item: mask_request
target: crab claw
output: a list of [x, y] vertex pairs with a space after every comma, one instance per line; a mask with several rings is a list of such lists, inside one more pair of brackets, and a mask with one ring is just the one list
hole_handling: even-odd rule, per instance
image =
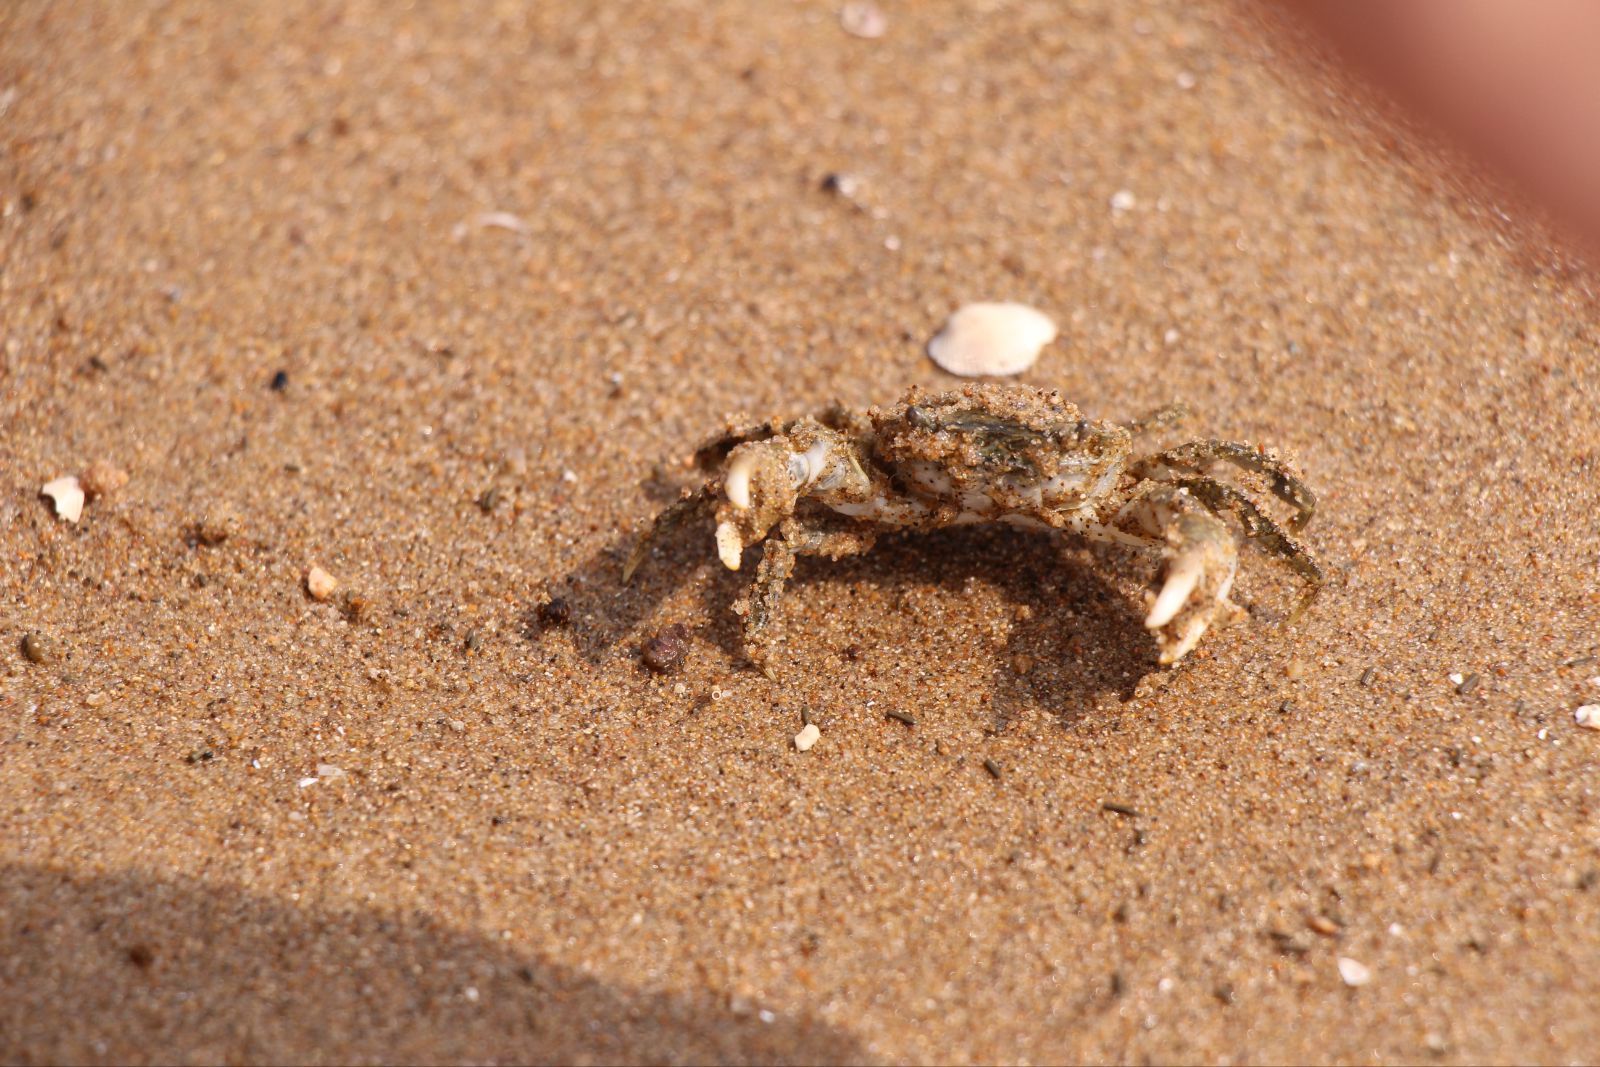
[[1192, 650], [1210, 626], [1231, 621], [1242, 611], [1228, 598], [1237, 569], [1237, 544], [1225, 526], [1216, 517], [1202, 511], [1186, 511], [1173, 516], [1167, 528], [1166, 564], [1161, 588], [1146, 595], [1150, 610], [1144, 624], [1156, 635], [1162, 665], [1174, 664]]
[[730, 570], [739, 570], [744, 548], [760, 543], [776, 525], [793, 512], [803, 480], [797, 473], [804, 474], [809, 468], [792, 449], [788, 438], [777, 438], [741, 444], [730, 453], [722, 480], [723, 501], [717, 509], [716, 545], [719, 559]]
[[717, 526], [715, 538], [719, 559], [728, 569], [736, 571], [740, 568], [743, 546], [740, 532], [732, 522], [724, 521]]

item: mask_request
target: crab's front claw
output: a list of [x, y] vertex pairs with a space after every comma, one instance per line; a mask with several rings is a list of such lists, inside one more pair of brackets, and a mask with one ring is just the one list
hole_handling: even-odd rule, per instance
[[793, 512], [801, 480], [795, 465], [804, 461], [793, 453], [786, 438], [779, 437], [764, 441], [741, 444], [730, 453], [723, 480], [724, 499], [717, 509], [716, 545], [719, 559], [730, 570], [739, 570], [744, 549], [762, 541], [776, 524]]
[[717, 525], [715, 537], [719, 559], [728, 569], [736, 571], [740, 568], [743, 548], [743, 540], [737, 526], [732, 521], [723, 521]]
[[1149, 611], [1144, 625], [1157, 637], [1162, 665], [1174, 664], [1191, 651], [1209, 627], [1233, 621], [1243, 612], [1229, 598], [1237, 568], [1237, 543], [1223, 522], [1205, 511], [1185, 511], [1172, 517], [1166, 531], [1165, 563], [1160, 588], [1146, 594]]

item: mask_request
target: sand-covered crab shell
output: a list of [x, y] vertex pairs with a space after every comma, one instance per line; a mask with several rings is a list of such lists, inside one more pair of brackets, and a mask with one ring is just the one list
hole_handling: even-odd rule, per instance
[[[698, 453], [721, 472], [657, 518], [624, 567], [630, 578], [657, 532], [704, 508], [714, 509], [717, 556], [728, 569], [740, 569], [747, 549], [760, 543], [765, 549], [751, 596], [739, 601], [749, 658], [770, 671], [771, 629], [787, 578], [798, 555], [843, 556], [868, 551], [881, 533], [990, 522], [1057, 530], [1161, 553], [1162, 573], [1148, 595], [1145, 625], [1155, 634], [1163, 663], [1178, 662], [1210, 628], [1241, 615], [1229, 597], [1237, 573], [1239, 534], [1281, 558], [1308, 586], [1301, 609], [1321, 585], [1321, 572], [1308, 550], [1292, 536], [1311, 517], [1316, 498], [1282, 458], [1244, 443], [1198, 440], [1138, 458], [1132, 454], [1136, 433], [1167, 415], [1126, 426], [1088, 418], [1058, 394], [1027, 386], [974, 385], [932, 396], [913, 389], [896, 406], [853, 413], [837, 406], [813, 416], [730, 430]], [[1214, 464], [1229, 463], [1296, 511], [1283, 525], [1270, 517], [1250, 493], [1210, 473]]]

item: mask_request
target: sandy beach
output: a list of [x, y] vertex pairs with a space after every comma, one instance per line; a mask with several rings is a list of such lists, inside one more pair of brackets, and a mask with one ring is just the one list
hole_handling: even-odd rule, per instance
[[[1592, 276], [1377, 121], [1274, 34], [1228, 4], [881, 3], [877, 37], [824, 3], [81, 3], [23, 0], [0, 7], [0, 1060], [8, 1062], [1584, 1062], [1600, 1056], [1600, 735], [1573, 717], [1600, 697], [1600, 328]], [[1059, 390], [1095, 418], [1129, 420], [1177, 399], [1194, 411], [1185, 434], [1269, 444], [1292, 456], [1321, 501], [1306, 536], [1329, 578], [1312, 610], [1290, 623], [1294, 583], [1266, 554], [1247, 549], [1235, 595], [1249, 614], [1167, 669], [1141, 619], [1153, 560], [1068, 539], [987, 527], [890, 538], [859, 559], [800, 561], [771, 679], [744, 661], [733, 604], [750, 579], [720, 567], [708, 524], [665, 539], [630, 585], [619, 576], [637, 525], [697, 481], [685, 458], [723, 419], [892, 403], [908, 386], [955, 387], [923, 350], [953, 308], [972, 300], [1018, 300], [1051, 314], [1061, 333], [1019, 381]], [[39, 487], [92, 468], [125, 472], [65, 522]], [[646, 670], [640, 645], [676, 623], [688, 634], [680, 668]], [[314, 565], [338, 583], [319, 600], [304, 582]], [[821, 727], [815, 748], [794, 750], [803, 715]]]

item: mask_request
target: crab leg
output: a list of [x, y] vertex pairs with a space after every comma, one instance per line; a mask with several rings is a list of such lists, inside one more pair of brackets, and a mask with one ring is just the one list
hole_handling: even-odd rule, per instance
[[1315, 495], [1284, 462], [1243, 443], [1220, 441], [1192, 441], [1153, 455], [1130, 467], [1129, 473], [1136, 477], [1163, 477], [1169, 475], [1162, 469], [1168, 465], [1181, 466], [1198, 472], [1205, 461], [1219, 459], [1265, 476], [1274, 495], [1296, 509], [1296, 514], [1289, 524], [1291, 531], [1299, 531], [1310, 521], [1317, 504]]
[[770, 657], [772, 635], [787, 580], [792, 575], [798, 555], [825, 555], [835, 559], [867, 552], [877, 540], [873, 531], [830, 529], [813, 525], [796, 517], [782, 522], [778, 534], [763, 541], [763, 555], [750, 593], [734, 604], [734, 612], [742, 617], [746, 656], [772, 678], [773, 672]]
[[774, 676], [769, 660], [771, 641], [769, 631], [776, 618], [786, 584], [794, 569], [796, 556], [795, 546], [781, 537], [771, 537], [763, 543], [763, 552], [754, 583], [748, 595], [734, 603], [734, 612], [743, 618], [743, 637], [746, 656], [770, 678]]
[[656, 539], [695, 517], [713, 503], [720, 485], [719, 480], [710, 480], [697, 490], [685, 490], [679, 499], [660, 513], [648, 529], [641, 534], [624, 565], [622, 579], [624, 583], [628, 582], [646, 557], [650, 546]]
[[1126, 429], [1135, 436], [1180, 425], [1192, 414], [1186, 405], [1180, 402], [1173, 402], [1153, 411], [1126, 424]]
[[1324, 581], [1323, 573], [1306, 547], [1285, 532], [1252, 501], [1233, 487], [1209, 478], [1178, 479], [1176, 484], [1190, 492], [1216, 513], [1231, 512], [1239, 522], [1247, 536], [1267, 551], [1279, 557], [1305, 582], [1307, 587], [1291, 613], [1290, 619], [1297, 618], [1316, 597]]

